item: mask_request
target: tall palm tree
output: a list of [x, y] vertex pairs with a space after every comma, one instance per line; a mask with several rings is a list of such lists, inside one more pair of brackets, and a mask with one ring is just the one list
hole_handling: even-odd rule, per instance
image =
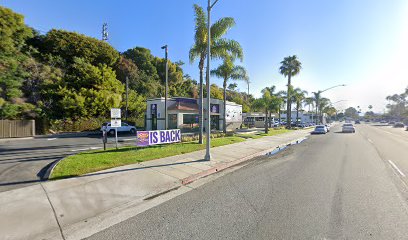
[[296, 75], [299, 74], [301, 67], [301, 63], [298, 59], [296, 55], [292, 55], [294, 56], [289, 56], [284, 58], [284, 59], [281, 63], [280, 69], [279, 69], [281, 74], [288, 78], [288, 83], [287, 88], [288, 86], [287, 97], [287, 127], [291, 129], [291, 95], [290, 97], [291, 90], [290, 92], [291, 84], [291, 78]]
[[331, 104], [329, 99], [327, 98], [322, 98], [320, 99], [319, 100], [319, 104], [318, 108], [319, 110], [318, 112], [319, 120], [322, 124], [323, 120], [323, 115], [324, 111], [322, 111], [331, 105], [329, 104]]
[[293, 100], [296, 104], [296, 122], [298, 121], [299, 117], [299, 110], [301, 109], [307, 94], [308, 94], [308, 92], [299, 88], [295, 88], [293, 92]]
[[[198, 59], [199, 61], [198, 65], [200, 78], [199, 101], [199, 115], [200, 126], [199, 143], [204, 142], [202, 137], [203, 133], [202, 117], [203, 115], [203, 71], [207, 53], [207, 41], [208, 37], [207, 24], [208, 20], [203, 8], [196, 4], [194, 4], [195, 18], [195, 30], [194, 43], [189, 52], [189, 59], [191, 64]], [[229, 16], [218, 20], [211, 26], [211, 34], [210, 38], [211, 50], [211, 58], [221, 58], [228, 55], [232, 56], [235, 58], [243, 59], [243, 52], [239, 43], [233, 40], [224, 38], [223, 37], [235, 24], [235, 20]]]
[[286, 101], [287, 93], [287, 92], [282, 90], [282, 91], [277, 92], [275, 95], [277, 97], [281, 100], [281, 105], [280, 105], [278, 114], [279, 116], [279, 124], [281, 124], [281, 119], [282, 107], [284, 110], [286, 103], [287, 105], [287, 99]]
[[230, 57], [226, 57], [221, 65], [217, 68], [211, 71], [211, 75], [213, 75], [223, 79], [223, 102], [224, 106], [223, 117], [223, 132], [226, 133], [226, 127], [227, 129], [226, 122], [226, 102], [227, 98], [226, 93], [227, 84], [230, 79], [233, 80], [242, 80], [246, 81], [250, 78], [248, 76], [245, 68], [241, 66], [237, 66], [235, 65]]
[[313, 118], [313, 109], [315, 106], [314, 102], [315, 102], [314, 98], [312, 97], [306, 97], [304, 101], [305, 102], [305, 106], [309, 106], [309, 111], [308, 111], [309, 113], [312, 112], [312, 123], [314, 119]]

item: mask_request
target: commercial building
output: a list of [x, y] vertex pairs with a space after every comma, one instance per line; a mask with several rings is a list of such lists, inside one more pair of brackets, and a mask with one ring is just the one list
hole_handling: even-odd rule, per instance
[[[180, 129], [184, 132], [194, 132], [199, 130], [199, 112], [198, 101], [197, 99], [178, 97], [171, 98], [168, 98], [167, 102], [168, 114], [168, 129]], [[165, 129], [165, 99], [163, 98], [147, 99], [147, 105], [145, 122], [146, 130], [160, 130]], [[242, 105], [227, 101], [226, 104], [226, 122], [227, 130], [230, 131], [234, 130], [240, 127], [242, 123]], [[216, 99], [210, 99], [211, 123], [211, 130], [222, 130], [223, 128], [224, 121], [223, 117], [224, 109], [223, 101]], [[204, 116], [207, 110], [204, 103]], [[207, 102], [204, 98], [203, 103]]]

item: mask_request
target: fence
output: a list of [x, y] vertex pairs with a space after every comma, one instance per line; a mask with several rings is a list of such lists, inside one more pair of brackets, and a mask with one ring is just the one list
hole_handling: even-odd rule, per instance
[[34, 136], [35, 134], [35, 120], [0, 120], [0, 139], [3, 138], [8, 138], [25, 137]]

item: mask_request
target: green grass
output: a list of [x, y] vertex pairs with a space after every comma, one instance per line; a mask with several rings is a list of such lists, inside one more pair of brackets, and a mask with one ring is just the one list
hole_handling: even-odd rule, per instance
[[[196, 141], [180, 143], [175, 144], [159, 145], [148, 147], [124, 147], [117, 149], [109, 149], [105, 151], [101, 150], [97, 150], [85, 152], [70, 156], [59, 162], [53, 171], [49, 179], [58, 179], [77, 176], [89, 173], [125, 165], [157, 159], [171, 156], [178, 155], [205, 149], [205, 144], [200, 144]], [[259, 134], [237, 134], [231, 137], [223, 137], [211, 139], [211, 147], [216, 147], [235, 143], [242, 142], [249, 138], [254, 139], [260, 138], [264, 136], [271, 136], [289, 132], [294, 130], [280, 129], [270, 129], [268, 134], [261, 133]]]
[[[205, 149], [205, 144], [200, 144], [196, 141], [192, 142], [163, 145], [158, 145], [150, 147], [125, 147], [117, 149], [109, 149], [106, 151], [100, 150], [85, 152], [70, 156], [59, 162], [53, 171], [49, 179], [58, 179], [77, 176], [106, 169], [145, 161], [167, 157]], [[218, 138], [212, 139], [211, 144], [212, 147], [216, 147], [239, 142], [245, 141], [245, 139], [240, 137], [226, 137], [222, 138]]]

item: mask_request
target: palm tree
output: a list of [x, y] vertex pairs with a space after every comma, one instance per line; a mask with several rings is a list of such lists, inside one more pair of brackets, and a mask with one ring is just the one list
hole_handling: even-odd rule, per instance
[[290, 97], [291, 90], [290, 92], [291, 84], [291, 78], [299, 73], [301, 68], [301, 63], [298, 59], [296, 55], [292, 55], [294, 56], [289, 56], [284, 58], [284, 59], [281, 63], [280, 69], [279, 69], [281, 74], [288, 78], [288, 83], [287, 88], [288, 86], [287, 97], [287, 127], [291, 129], [291, 95]]
[[318, 105], [319, 113], [318, 111], [319, 120], [322, 124], [323, 121], [323, 115], [324, 111], [323, 110], [328, 107], [331, 105], [329, 104], [331, 104], [329, 99], [327, 98], [323, 98], [319, 99], [319, 107]]
[[304, 90], [299, 89], [301, 88], [295, 88], [293, 92], [293, 100], [296, 104], [296, 122], [298, 121], [299, 117], [299, 111], [302, 107], [302, 105], [305, 99], [308, 92]]
[[281, 122], [281, 116], [282, 110], [281, 112], [282, 107], [284, 109], [287, 102], [286, 100], [287, 94], [287, 92], [285, 91], [280, 91], [276, 93], [275, 96], [279, 98], [281, 102], [281, 106], [280, 104], [278, 115], [279, 115], [279, 125]]
[[[305, 106], [309, 106], [309, 113], [312, 112], [312, 120], [313, 122], [313, 113], [314, 103], [315, 101], [313, 97], [306, 97], [304, 101], [305, 102]], [[310, 106], [312, 107], [311, 109]], [[310, 110], [312, 109], [312, 111]]]
[[267, 134], [269, 130], [268, 117], [268, 113], [273, 112], [271, 111], [276, 111], [280, 108], [281, 100], [277, 96], [271, 95], [269, 91], [263, 91], [263, 94], [261, 98], [255, 100], [252, 105], [252, 108], [255, 109], [263, 110], [265, 113], [265, 125], [264, 123], [265, 129], [265, 133]]
[[[189, 52], [189, 59], [191, 64], [198, 59], [199, 61], [198, 67], [199, 67], [200, 82], [199, 97], [199, 115], [200, 126], [199, 143], [203, 142], [202, 136], [203, 134], [202, 118], [203, 114], [203, 71], [207, 53], [207, 23], [208, 19], [205, 13], [201, 7], [196, 4], [194, 5], [195, 15], [195, 32], [194, 43]], [[221, 58], [229, 55], [235, 58], [243, 59], [243, 52], [239, 43], [233, 40], [224, 38], [223, 37], [235, 24], [234, 18], [227, 17], [226, 18], [222, 18], [215, 22], [211, 27], [211, 34], [210, 38], [211, 48], [211, 58]]]
[[224, 103], [223, 120], [224, 124], [223, 125], [223, 132], [226, 133], [226, 127], [227, 129], [226, 122], [226, 102], [227, 98], [226, 93], [227, 84], [230, 79], [235, 80], [243, 80], [247, 81], [249, 78], [246, 71], [244, 67], [240, 66], [234, 66], [234, 64], [231, 58], [230, 57], [226, 57], [221, 65], [217, 68], [211, 71], [211, 75], [213, 75], [223, 79], [223, 105]]

